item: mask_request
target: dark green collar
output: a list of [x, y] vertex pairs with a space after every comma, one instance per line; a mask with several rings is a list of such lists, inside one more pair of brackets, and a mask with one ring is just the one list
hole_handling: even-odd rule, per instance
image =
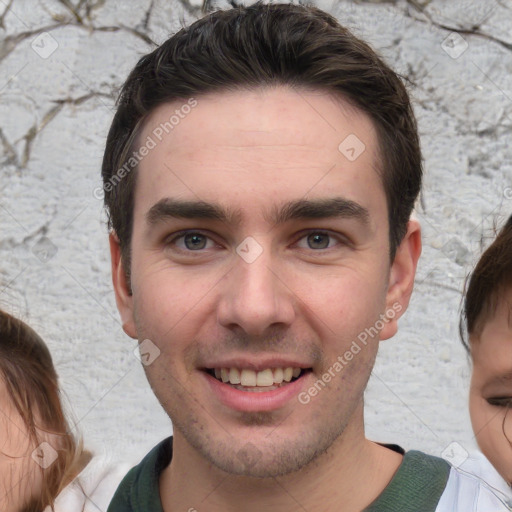
[[441, 458], [430, 456], [418, 451], [410, 451], [405, 453], [401, 464], [391, 481], [379, 496], [364, 512], [395, 512], [399, 510], [420, 510], [424, 512], [435, 512], [437, 505], [446, 486], [450, 471], [450, 465]]

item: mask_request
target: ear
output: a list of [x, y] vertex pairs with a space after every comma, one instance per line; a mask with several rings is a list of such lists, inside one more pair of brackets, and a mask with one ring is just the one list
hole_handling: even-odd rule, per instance
[[388, 339], [395, 335], [398, 329], [398, 320], [408, 307], [413, 288], [417, 265], [421, 252], [422, 247], [421, 240], [421, 230], [420, 225], [417, 220], [409, 220], [407, 232], [402, 241], [397, 249], [390, 271], [388, 289], [386, 297], [386, 313], [387, 320], [380, 334], [380, 340]]
[[119, 239], [113, 230], [109, 236], [111, 260], [112, 278], [114, 288], [117, 307], [121, 317], [123, 330], [129, 336], [137, 340], [137, 335], [133, 313], [133, 297], [127, 282], [125, 269], [123, 264]]

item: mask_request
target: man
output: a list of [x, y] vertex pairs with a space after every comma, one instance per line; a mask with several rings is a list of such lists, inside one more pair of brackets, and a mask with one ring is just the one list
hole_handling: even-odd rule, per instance
[[174, 425], [174, 435], [157, 446], [122, 482], [108, 511], [317, 511], [454, 510], [453, 503], [462, 495], [469, 499], [485, 491], [475, 480], [464, 480], [441, 459], [371, 442], [364, 436], [363, 395], [380, 343], [396, 334], [398, 319], [407, 308], [421, 247], [419, 224], [409, 218], [421, 184], [421, 156], [414, 117], [403, 83], [373, 52], [328, 15], [313, 7], [259, 4], [211, 14], [177, 33], [152, 53], [142, 58], [125, 83], [107, 142], [103, 166], [105, 201], [110, 216], [113, 283], [125, 333], [139, 340], [148, 381]]

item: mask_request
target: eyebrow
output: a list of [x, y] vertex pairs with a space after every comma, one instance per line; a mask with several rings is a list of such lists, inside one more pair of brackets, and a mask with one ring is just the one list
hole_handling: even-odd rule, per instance
[[492, 377], [484, 384], [483, 388], [485, 391], [485, 389], [494, 385], [506, 384], [507, 385], [512, 383], [512, 371], [508, 371], [502, 374], [495, 375]]
[[[266, 220], [273, 224], [281, 224], [291, 220], [331, 218], [341, 218], [354, 219], [365, 225], [369, 223], [369, 212], [366, 208], [351, 200], [340, 197], [321, 199], [304, 199], [288, 202], [279, 207], [274, 207], [269, 214], [265, 215]], [[240, 210], [230, 210], [218, 204], [201, 201], [186, 201], [169, 198], [164, 198], [151, 207], [146, 216], [146, 220], [149, 225], [154, 225], [172, 218], [214, 220], [232, 224], [239, 223], [242, 215]]]
[[164, 198], [151, 207], [146, 216], [146, 220], [149, 225], [154, 225], [172, 218], [197, 219], [207, 219], [233, 223], [237, 222], [240, 212], [230, 211], [219, 205], [202, 201], [185, 201], [168, 198]]
[[340, 218], [355, 219], [365, 225], [369, 224], [369, 211], [359, 204], [351, 200], [341, 197], [307, 200], [303, 199], [286, 203], [278, 209], [274, 208], [269, 220], [277, 224], [283, 223], [291, 220], [302, 219]]

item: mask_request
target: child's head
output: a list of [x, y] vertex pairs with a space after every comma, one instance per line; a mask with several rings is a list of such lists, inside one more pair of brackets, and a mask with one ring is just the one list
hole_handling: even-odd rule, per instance
[[[40, 512], [53, 501], [72, 471], [78, 454], [77, 445], [64, 416], [57, 377], [50, 354], [43, 340], [27, 325], [14, 317], [0, 311], [0, 509], [4, 512], [36, 511]], [[33, 451], [45, 442], [43, 452]]]
[[481, 450], [507, 482], [512, 483], [512, 280], [512, 218], [511, 216], [494, 241], [484, 253], [475, 268], [468, 283], [463, 309], [468, 337], [466, 347], [469, 351], [472, 359], [473, 367], [470, 390], [470, 414], [474, 432]]

